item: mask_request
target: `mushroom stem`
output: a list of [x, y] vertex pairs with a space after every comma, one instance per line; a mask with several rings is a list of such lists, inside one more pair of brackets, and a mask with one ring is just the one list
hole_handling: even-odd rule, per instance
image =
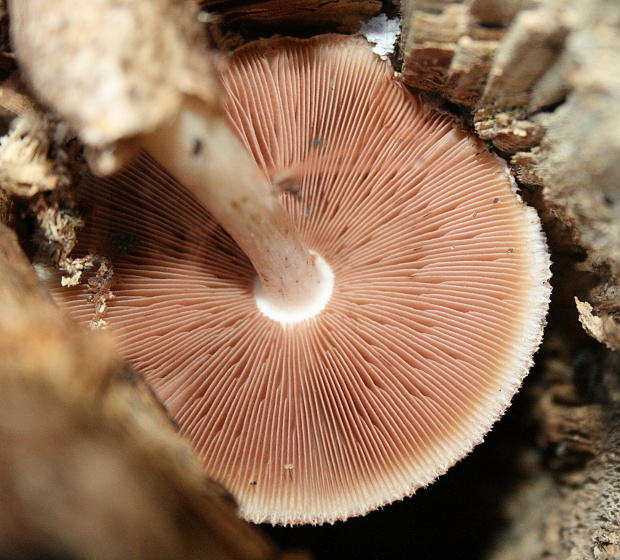
[[251, 155], [228, 125], [225, 114], [212, 111], [197, 99], [187, 96], [175, 120], [142, 137], [142, 145], [178, 180], [196, 196], [205, 207], [236, 242], [253, 264], [258, 276], [254, 289], [257, 303], [264, 314], [282, 322], [295, 322], [314, 315], [323, 309], [330, 297], [333, 280], [329, 267], [319, 256], [311, 252], [300, 237], [290, 217], [278, 197], [274, 194], [272, 186]]

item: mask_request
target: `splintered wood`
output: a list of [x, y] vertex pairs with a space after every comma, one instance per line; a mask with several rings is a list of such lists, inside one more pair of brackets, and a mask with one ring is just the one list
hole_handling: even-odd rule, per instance
[[466, 107], [477, 133], [511, 160], [516, 177], [525, 185], [542, 190], [545, 203], [587, 252], [595, 274], [606, 268], [604, 287], [589, 295], [595, 313], [617, 321], [606, 329], [612, 337], [619, 337], [620, 302], [618, 298], [620, 262], [620, 79], [608, 69], [620, 67], [620, 5], [612, 0], [524, 0], [426, 1], [402, 0], [403, 34], [401, 40], [404, 80], [411, 86], [434, 93]]
[[214, 13], [215, 17], [220, 17], [223, 23], [227, 25], [235, 22], [243, 23], [247, 26], [265, 26], [274, 30], [281, 29], [287, 25], [301, 25], [307, 28], [319, 25], [324, 31], [328, 29], [344, 33], [354, 33], [358, 31], [362, 22], [378, 14], [381, 9], [381, 2], [377, 0], [300, 0], [293, 2], [282, 0], [259, 0], [255, 1], [239, 0], [202, 0], [201, 5], [207, 10]]

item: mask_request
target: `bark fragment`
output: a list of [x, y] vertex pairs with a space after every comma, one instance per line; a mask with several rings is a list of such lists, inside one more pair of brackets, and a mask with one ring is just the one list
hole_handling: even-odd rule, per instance
[[515, 175], [529, 186], [542, 188], [545, 203], [563, 223], [572, 228], [578, 243], [590, 252], [590, 261], [605, 262], [612, 275], [606, 281], [607, 297], [600, 292], [590, 298], [596, 313], [618, 312], [618, 275], [620, 271], [620, 78], [608, 69], [620, 67], [620, 6], [612, 0], [552, 0], [503, 2], [498, 0], [443, 2], [403, 1], [403, 77], [408, 84], [443, 96], [453, 102], [466, 106], [473, 114], [472, 123], [480, 136], [490, 142], [513, 162]]

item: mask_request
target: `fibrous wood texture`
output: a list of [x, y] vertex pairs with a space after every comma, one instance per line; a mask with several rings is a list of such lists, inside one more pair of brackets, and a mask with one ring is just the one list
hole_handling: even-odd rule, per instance
[[[480, 0], [448, 2], [403, 1], [403, 74], [408, 83], [466, 107], [465, 114], [481, 137], [488, 140], [513, 163], [515, 173], [522, 183], [538, 191], [532, 198], [541, 208], [556, 260], [556, 311], [564, 317], [579, 314], [586, 331], [613, 350], [619, 350], [620, 194], [620, 81], [615, 70], [620, 67], [620, 4], [605, 0], [546, 0], [528, 1]], [[617, 395], [618, 355], [603, 349], [592, 350], [564, 318], [556, 324], [553, 312], [541, 358], [543, 375], [533, 394], [538, 435], [538, 469], [508, 502], [510, 525], [488, 557], [495, 560], [536, 559], [618, 558], [618, 547], [620, 479], [617, 474], [619, 433]], [[579, 265], [570, 265], [581, 251]], [[576, 294], [578, 309], [572, 309]]]
[[[410, 0], [403, 2], [403, 74], [405, 81], [414, 87], [438, 94], [467, 108], [476, 132], [512, 160], [516, 175], [525, 185], [542, 188], [545, 203], [561, 221], [571, 229], [577, 243], [589, 251], [591, 268], [606, 278], [590, 296], [596, 316], [618, 316], [618, 276], [620, 267], [620, 78], [611, 69], [620, 68], [620, 5], [612, 0], [555, 0], [529, 1], [480, 0], [451, 2]], [[616, 333], [604, 341], [613, 346]]]
[[245, 40], [281, 33], [309, 36], [313, 34], [330, 32], [347, 33], [357, 33], [363, 22], [378, 14], [382, 5], [381, 0], [299, 0], [292, 2], [285, 0], [202, 0], [201, 5], [212, 14], [211, 19], [217, 21], [222, 30], [222, 43], [229, 47], [241, 45]]
[[[584, 559], [611, 560], [620, 557], [620, 475], [618, 468], [620, 440], [618, 368], [620, 360], [617, 354], [598, 350], [594, 352], [582, 354], [571, 369], [563, 365], [561, 360], [549, 358], [545, 362], [545, 378], [537, 387], [534, 417], [540, 425], [539, 446], [547, 450], [546, 468], [537, 467], [536, 475], [529, 478], [508, 501], [507, 512], [510, 527], [498, 537], [495, 548], [488, 558], [492, 560], [513, 560], [546, 559], [579, 560]], [[587, 384], [575, 383], [576, 373], [589, 380]], [[596, 370], [596, 381], [591, 374], [583, 375], [585, 370]]]

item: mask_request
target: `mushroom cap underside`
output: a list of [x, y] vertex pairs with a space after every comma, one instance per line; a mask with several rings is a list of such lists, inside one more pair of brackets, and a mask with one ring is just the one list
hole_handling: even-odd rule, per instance
[[[330, 36], [306, 40], [279, 39], [250, 45], [234, 53], [224, 79], [231, 123], [270, 180], [307, 244], [330, 264], [335, 275], [334, 291], [326, 308], [317, 316], [294, 325], [280, 324], [262, 315], [251, 291], [255, 274], [246, 256], [198, 203], [147, 156], [112, 178], [86, 177], [81, 190], [91, 212], [78, 248], [106, 254], [113, 263], [114, 281], [106, 315], [126, 357], [143, 374], [204, 458], [205, 469], [237, 497], [242, 515], [251, 521], [288, 524], [331, 522], [364, 513], [405, 496], [430, 483], [475, 446], [508, 405], [527, 372], [540, 339], [549, 297], [549, 257], [536, 213], [521, 202], [504, 163], [455, 125], [451, 118], [434, 111], [395, 80], [391, 68], [371, 53], [365, 41]], [[74, 317], [86, 323], [92, 318], [97, 282], [53, 291]]]

